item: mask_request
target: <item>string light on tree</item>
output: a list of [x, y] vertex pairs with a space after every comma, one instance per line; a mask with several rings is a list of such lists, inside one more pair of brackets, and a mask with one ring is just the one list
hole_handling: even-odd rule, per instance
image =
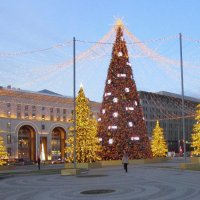
[[164, 136], [163, 130], [160, 126], [158, 120], [156, 124], [156, 125], [153, 131], [151, 145], [152, 152], [154, 157], [164, 157], [166, 156], [168, 151], [166, 142]]
[[196, 112], [196, 116], [195, 118], [196, 122], [193, 127], [192, 142], [191, 147], [195, 148], [194, 149], [192, 152], [192, 156], [193, 155], [199, 156], [200, 154], [200, 103], [197, 107]]
[[0, 136], [0, 165], [3, 165], [7, 163], [6, 160], [7, 158], [8, 160], [8, 156], [4, 142], [3, 137]]
[[[137, 158], [150, 158], [152, 155], [150, 144], [147, 134], [146, 126], [143, 117], [142, 109], [140, 104], [139, 98], [134, 80], [132, 78], [132, 71], [131, 66], [129, 60], [128, 53], [125, 40], [123, 36], [123, 24], [121, 20], [118, 20], [115, 27], [116, 31], [116, 39], [113, 48], [112, 53], [112, 57], [108, 71], [105, 87], [103, 99], [100, 116], [98, 116], [102, 119], [98, 123], [98, 137], [102, 138], [102, 151], [100, 155], [104, 160], [112, 160], [121, 159], [124, 148], [128, 151], [130, 159]], [[105, 108], [106, 112], [102, 112]], [[115, 142], [107, 142], [111, 140]], [[135, 138], [141, 138], [138, 140]], [[109, 93], [111, 95], [106, 95]], [[133, 140], [131, 139], [133, 136]], [[132, 142], [130, 145], [130, 141]]]
[[[90, 163], [96, 161], [101, 159], [98, 155], [101, 150], [100, 141], [98, 136], [97, 138], [97, 123], [90, 110], [89, 103], [89, 101], [85, 96], [83, 89], [83, 87], [81, 87], [79, 91], [78, 95], [76, 99], [76, 153], [77, 159], [76, 157], [77, 162], [82, 163]], [[68, 137], [66, 141], [66, 147], [65, 151], [67, 155], [67, 162], [72, 162], [74, 158], [74, 139], [73, 135], [74, 131], [74, 127], [73, 126], [69, 128], [70, 133], [69, 131]], [[70, 121], [73, 122], [73, 120]]]

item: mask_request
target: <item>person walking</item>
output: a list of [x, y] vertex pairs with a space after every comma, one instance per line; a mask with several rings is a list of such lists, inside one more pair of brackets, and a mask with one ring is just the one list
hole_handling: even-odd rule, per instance
[[124, 165], [124, 169], [127, 174], [128, 171], [128, 164], [129, 160], [128, 155], [125, 150], [124, 153], [124, 154], [122, 158], [122, 164]]
[[40, 170], [40, 165], [41, 161], [40, 157], [38, 157], [37, 162], [38, 166], [38, 170]]

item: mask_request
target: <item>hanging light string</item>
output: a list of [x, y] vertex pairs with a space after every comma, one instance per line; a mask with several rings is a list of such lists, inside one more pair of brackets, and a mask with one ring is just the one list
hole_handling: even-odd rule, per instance
[[[124, 31], [125, 35], [130, 42], [127, 42], [130, 48], [137, 52], [137, 54], [130, 53], [130, 58], [138, 58], [145, 57], [160, 63], [159, 67], [163, 69], [171, 76], [175, 79], [179, 76], [179, 72], [177, 70], [177, 66], [179, 66], [179, 62], [162, 56], [156, 52], [156, 49], [152, 49], [145, 45], [147, 43], [158, 43], [157, 49], [162, 43], [162, 42], [170, 40], [178, 37], [177, 35], [154, 39], [147, 40], [142, 42], [138, 39], [131, 33], [130, 33], [125, 26]], [[94, 44], [86, 50], [78, 54], [76, 58], [77, 62], [83, 62], [102, 58], [105, 56], [110, 55], [110, 49], [113, 43], [115, 36], [115, 28], [113, 27], [102, 39], [96, 42], [77, 40], [77, 43], [91, 44], [92, 43]], [[26, 76], [31, 76], [35, 73], [37, 73], [37, 77], [25, 83], [24, 85], [28, 86], [32, 85], [37, 82], [39, 82], [43, 80], [47, 80], [54, 75], [59, 72], [67, 68], [72, 66], [73, 60], [72, 58], [64, 62], [58, 63], [51, 65], [43, 65], [39, 66], [33, 70], [30, 71], [26, 71]], [[7, 53], [5, 56], [23, 55], [27, 55], [29, 53], [33, 53], [45, 51], [49, 51], [46, 49], [57, 49], [62, 50], [64, 45], [60, 44], [47, 48], [24, 52]], [[185, 61], [184, 62], [184, 66], [194, 66]], [[191, 81], [198, 84], [198, 80], [193, 78]], [[71, 40], [64, 46], [71, 46]], [[198, 75], [200, 71], [196, 71], [195, 74]], [[25, 66], [29, 69], [30, 67]], [[34, 61], [34, 59], [31, 60]]]
[[152, 119], [148, 119], [144, 121], [151, 122], [156, 122], [157, 120], [161, 121], [172, 120], [179, 120], [183, 118], [187, 119], [190, 118], [194, 118], [198, 115], [193, 114], [195, 115], [185, 115], [184, 117], [180, 116], [167, 118]]
[[48, 50], [63, 48], [63, 47], [72, 45], [72, 41], [68, 41], [63, 43], [53, 45], [53, 46], [46, 48], [37, 49], [28, 51], [24, 51], [12, 52], [0, 52], [0, 58], [5, 57], [20, 56], [29, 54], [33, 54], [41, 52], [50, 51]]
[[[157, 99], [158, 95], [159, 94], [148, 93], [149, 97], [150, 95], [150, 103], [147, 99], [147, 103], [149, 107], [152, 106], [152, 102], [155, 110], [155, 112], [150, 113], [156, 115], [156, 118], [146, 119], [144, 120], [148, 121], [165, 120], [177, 120], [182, 118], [182, 116], [176, 116], [178, 115], [173, 112], [170, 112], [166, 107], [166, 105], [162, 105], [162, 102]], [[184, 118], [194, 118], [196, 116], [195, 113], [195, 107], [193, 104], [193, 108], [194, 107], [192, 111], [189, 109], [188, 111], [188, 107], [185, 107], [185, 114]], [[177, 101], [172, 97], [166, 96], [164, 97], [170, 101], [168, 102], [172, 102], [174, 103]], [[182, 108], [180, 104], [178, 108], [176, 109], [180, 111], [181, 111]], [[159, 113], [156, 111], [158, 111], [160, 112], [162, 116], [158, 116]], [[188, 103], [188, 101], [185, 102]]]

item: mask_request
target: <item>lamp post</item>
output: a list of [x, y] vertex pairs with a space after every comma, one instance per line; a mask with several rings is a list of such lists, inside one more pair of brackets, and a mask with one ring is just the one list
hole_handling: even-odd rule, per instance
[[74, 169], [76, 169], [76, 50], [75, 52], [76, 42], [75, 37], [73, 37], [73, 89], [74, 105]]
[[185, 123], [184, 108], [184, 87], [183, 72], [183, 64], [182, 49], [182, 35], [180, 32], [179, 36], [180, 46], [180, 59], [181, 75], [181, 82], [182, 98], [182, 124], [183, 130], [182, 128], [183, 132], [183, 142], [184, 158], [184, 162], [186, 162], [186, 145], [185, 140], [186, 142], [185, 129]]

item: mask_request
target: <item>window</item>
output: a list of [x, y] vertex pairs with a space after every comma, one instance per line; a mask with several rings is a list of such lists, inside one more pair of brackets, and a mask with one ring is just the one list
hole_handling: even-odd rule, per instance
[[57, 116], [57, 121], [60, 121], [60, 116]]
[[28, 113], [25, 113], [25, 117], [26, 119], [29, 118], [29, 117]]
[[66, 116], [63, 116], [63, 121], [66, 122]]
[[42, 120], [45, 120], [45, 115], [42, 115]]
[[17, 114], [17, 118], [20, 119], [21, 119], [21, 113], [19, 111]]
[[11, 144], [11, 135], [7, 135], [7, 144]]
[[60, 109], [58, 107], [57, 109], [57, 113], [60, 113]]
[[66, 114], [66, 109], [63, 109], [63, 114]]
[[7, 113], [8, 118], [9, 117], [11, 117], [11, 112], [9, 110]]
[[42, 131], [43, 130], [45, 130], [45, 125], [43, 123], [41, 126]]
[[52, 121], [54, 121], [54, 116], [52, 114], [50, 117], [51, 122]]
[[9, 146], [7, 149], [8, 156], [11, 156], [11, 148]]
[[26, 105], [25, 108], [26, 111], [28, 111], [28, 105]]
[[17, 106], [17, 110], [20, 111], [21, 109], [21, 105], [19, 103]]
[[53, 113], [53, 108], [50, 108], [50, 113]]
[[36, 114], [34, 113], [32, 113], [32, 118], [35, 119], [36, 118]]
[[32, 106], [32, 111], [36, 111], [36, 106]]
[[42, 107], [43, 112], [45, 109], [45, 107]]
[[11, 106], [11, 104], [9, 103], [7, 103], [7, 108], [10, 108]]
[[11, 127], [11, 123], [9, 121], [7, 124], [7, 128], [10, 128]]

